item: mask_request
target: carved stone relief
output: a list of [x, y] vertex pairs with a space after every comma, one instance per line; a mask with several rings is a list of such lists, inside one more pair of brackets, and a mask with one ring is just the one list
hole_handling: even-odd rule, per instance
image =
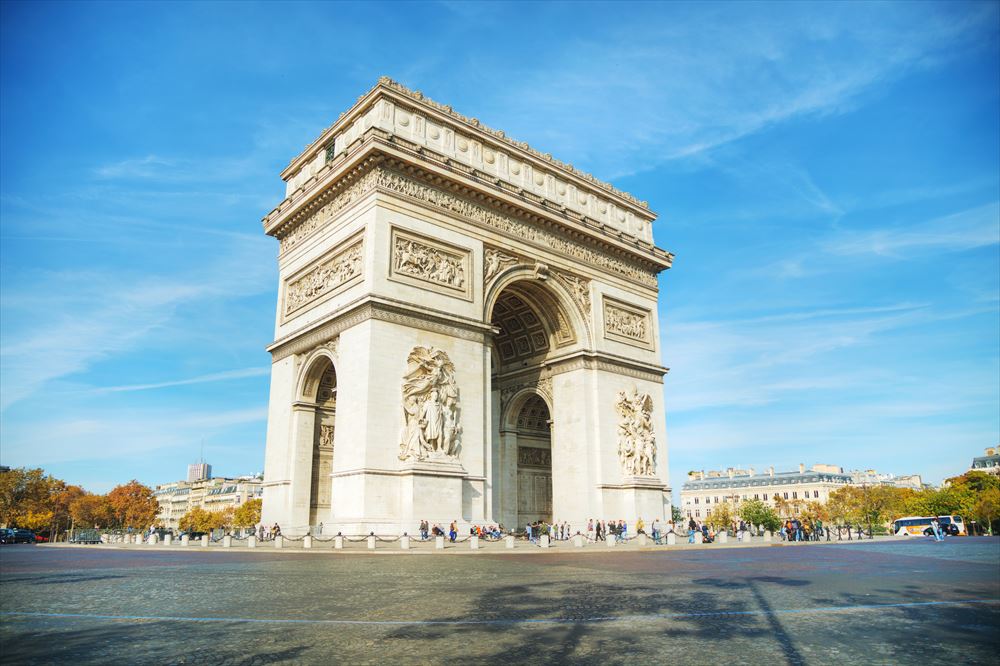
[[284, 316], [288, 316], [315, 300], [332, 293], [345, 284], [362, 275], [363, 261], [363, 241], [360, 239], [351, 246], [339, 252], [331, 258], [323, 260], [303, 274], [290, 280], [286, 285], [284, 303]]
[[650, 315], [647, 310], [605, 299], [604, 304], [604, 328], [606, 337], [649, 349], [652, 348], [652, 341]]
[[280, 238], [280, 252], [284, 253], [301, 243], [304, 239], [330, 222], [336, 214], [375, 189], [377, 182], [377, 175], [375, 170], [371, 170], [352, 184], [341, 191], [327, 203], [300, 222], [287, 233]]
[[320, 425], [320, 431], [319, 446], [322, 448], [333, 449], [334, 445], [334, 425]]
[[402, 276], [467, 298], [471, 298], [471, 285], [468, 280], [471, 253], [458, 248], [453, 248], [438, 242], [420, 238], [394, 229], [392, 239], [392, 262], [390, 277]]
[[407, 359], [407, 371], [403, 378], [402, 391], [404, 426], [401, 433], [399, 459], [405, 461], [422, 461], [427, 460], [456, 461], [459, 453], [461, 436], [459, 390], [456, 382], [454, 365], [444, 351], [429, 347], [413, 347]]
[[576, 302], [584, 314], [589, 315], [591, 310], [590, 284], [590, 280], [566, 273], [562, 272], [556, 272], [557, 277], [568, 287]]
[[631, 393], [624, 391], [619, 392], [616, 408], [620, 416], [618, 431], [618, 452], [623, 474], [627, 476], [655, 476], [656, 462], [656, 446], [651, 417], [653, 405], [651, 397], [647, 394], [639, 392], [634, 386]]
[[484, 284], [488, 284], [498, 273], [507, 268], [518, 263], [518, 258], [499, 250], [491, 248], [486, 248], [484, 252]]
[[500, 389], [500, 393], [501, 413], [506, 408], [512, 397], [524, 389], [533, 389], [545, 396], [551, 405], [553, 401], [552, 382], [551, 377], [544, 377], [538, 380], [522, 381], [505, 386]]
[[547, 449], [532, 447], [518, 446], [518, 465], [524, 466], [543, 467], [551, 467], [551, 451]]

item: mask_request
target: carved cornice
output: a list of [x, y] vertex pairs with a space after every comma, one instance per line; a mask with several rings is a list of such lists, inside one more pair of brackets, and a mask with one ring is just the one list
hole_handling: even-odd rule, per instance
[[328, 342], [348, 329], [370, 319], [390, 322], [478, 342], [486, 342], [490, 331], [490, 326], [469, 320], [457, 319], [452, 315], [407, 306], [402, 303], [368, 296], [352, 304], [347, 305], [334, 316], [291, 334], [273, 342], [266, 350], [272, 354], [272, 363], [291, 355], [304, 353]]
[[624, 358], [600, 352], [579, 351], [562, 358], [545, 362], [544, 365], [555, 375], [582, 369], [595, 369], [653, 382], [663, 383], [663, 376], [668, 372], [667, 368], [652, 364], [647, 364]]

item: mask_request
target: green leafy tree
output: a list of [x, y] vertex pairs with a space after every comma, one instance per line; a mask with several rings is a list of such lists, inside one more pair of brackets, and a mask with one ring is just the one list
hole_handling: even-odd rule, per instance
[[740, 504], [738, 511], [739, 517], [744, 521], [750, 524], [772, 532], [780, 530], [781, 520], [773, 508], [759, 500], [746, 500]]
[[736, 516], [736, 512], [731, 504], [727, 502], [719, 504], [713, 505], [711, 515], [706, 518], [706, 523], [718, 531], [728, 529]]

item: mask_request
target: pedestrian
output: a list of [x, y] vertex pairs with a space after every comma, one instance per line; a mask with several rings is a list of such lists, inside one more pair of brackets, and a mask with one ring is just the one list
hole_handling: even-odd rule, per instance
[[695, 533], [697, 530], [697, 524], [692, 517], [691, 519], [690, 517], [688, 525], [688, 531], [689, 543], [693, 544], [695, 541]]
[[589, 518], [587, 526], [587, 536], [589, 541], [595, 541], [594, 534], [594, 522], [592, 518]]
[[660, 528], [658, 520], [655, 517], [651, 527], [652, 536], [654, 544], [660, 545]]
[[423, 519], [420, 523], [420, 527], [419, 528], [422, 540], [428, 539], [429, 524], [427, 520]]
[[525, 526], [526, 531], [526, 535], [529, 542], [534, 543], [534, 540], [532, 530], [532, 525], [529, 521]]
[[636, 524], [636, 534], [645, 534], [644, 527], [645, 529], [645, 524], [641, 517], [639, 517]]
[[449, 540], [453, 543], [455, 542], [457, 535], [457, 521], [453, 520], [450, 525], [449, 532]]
[[941, 533], [940, 524], [936, 517], [931, 520], [931, 526], [933, 534], [934, 540], [937, 542], [944, 541]]

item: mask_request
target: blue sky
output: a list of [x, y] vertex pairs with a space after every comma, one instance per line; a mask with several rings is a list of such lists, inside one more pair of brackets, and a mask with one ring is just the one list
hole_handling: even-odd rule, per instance
[[672, 4], [263, 4], [7, 3], [0, 4], [0, 216], [1, 464], [40, 466], [65, 479], [102, 491], [133, 477], [150, 484], [176, 480], [203, 450], [219, 475], [257, 472], [263, 465], [269, 358], [276, 294], [276, 243], [261, 232], [260, 219], [284, 194], [278, 171], [384, 74], [647, 200], [660, 217], [653, 227], [658, 244], [676, 253], [675, 267], [661, 276], [661, 322], [672, 485], [678, 489], [688, 469], [826, 463], [923, 475], [933, 483], [964, 470], [972, 457], [1000, 441], [1000, 16], [997, 3]]

